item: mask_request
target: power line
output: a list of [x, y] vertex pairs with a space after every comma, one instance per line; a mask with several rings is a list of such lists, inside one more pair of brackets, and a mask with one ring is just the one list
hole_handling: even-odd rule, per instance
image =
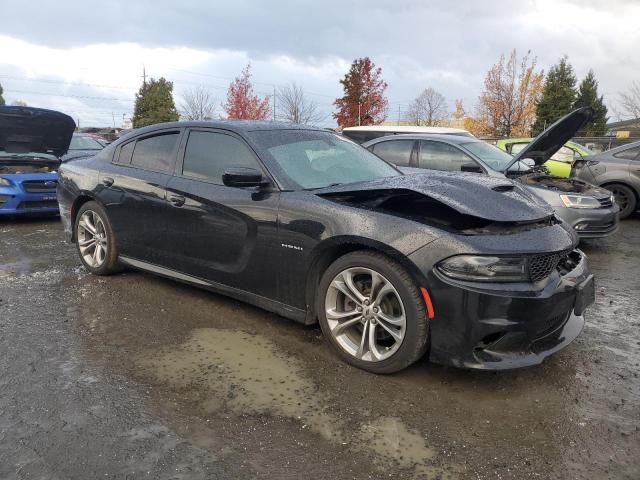
[[55, 94], [56, 93], [45, 92], [27, 91], [10, 89], [6, 89], [5, 92], [14, 93], [33, 95], [39, 95], [72, 98], [83, 99], [104, 100], [125, 102], [132, 103], [134, 102], [134, 100], [121, 98], [109, 97], [87, 96], [79, 95]]

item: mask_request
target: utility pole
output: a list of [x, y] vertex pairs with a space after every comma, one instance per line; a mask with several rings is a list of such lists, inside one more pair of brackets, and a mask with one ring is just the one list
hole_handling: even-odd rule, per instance
[[359, 101], [358, 106], [358, 126], [361, 126], [361, 104]]
[[275, 123], [276, 119], [276, 88], [274, 84], [273, 89], [273, 120]]
[[143, 82], [143, 86], [146, 86], [146, 69], [143, 63], [143, 76], [142, 74]]
[[401, 106], [402, 105], [398, 104], [398, 126], [400, 126], [401, 110]]
[[115, 120], [115, 116], [113, 111], [112, 113], [112, 119], [114, 130], [116, 126]]

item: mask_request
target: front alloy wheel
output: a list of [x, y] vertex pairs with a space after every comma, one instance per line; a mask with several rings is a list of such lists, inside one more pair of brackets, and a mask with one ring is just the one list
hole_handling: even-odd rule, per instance
[[324, 335], [341, 358], [351, 365], [375, 373], [392, 373], [403, 369], [423, 356], [428, 346], [429, 323], [426, 314], [424, 301], [414, 278], [398, 262], [380, 253], [366, 250], [348, 253], [334, 261], [323, 274], [318, 286], [319, 294], [316, 298], [316, 311]]
[[404, 305], [397, 291], [388, 279], [374, 270], [362, 267], [352, 267], [342, 271], [332, 281], [326, 295], [325, 304], [325, 313], [331, 334], [338, 344], [350, 355], [360, 360], [371, 362], [381, 361], [393, 355], [403, 342], [406, 330], [406, 317]]

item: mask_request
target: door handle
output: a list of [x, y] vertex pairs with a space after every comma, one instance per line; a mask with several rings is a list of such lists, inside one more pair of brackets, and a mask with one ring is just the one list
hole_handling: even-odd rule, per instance
[[110, 177], [103, 177], [102, 182], [105, 186], [109, 187], [113, 185], [114, 181], [114, 179]]
[[174, 206], [179, 207], [183, 206], [185, 202], [185, 197], [184, 197], [180, 195], [169, 195], [168, 198], [169, 202], [174, 205]]

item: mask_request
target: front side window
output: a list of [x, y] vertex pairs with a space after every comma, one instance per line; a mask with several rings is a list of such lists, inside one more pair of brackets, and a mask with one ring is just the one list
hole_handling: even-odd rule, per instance
[[249, 147], [242, 141], [233, 136], [221, 133], [202, 131], [192, 131], [189, 135], [184, 157], [183, 168], [183, 175], [190, 177], [206, 180], [216, 184], [223, 185], [222, 177], [226, 169], [238, 167], [251, 168], [261, 170], [258, 162]]
[[399, 140], [395, 141], [386, 141], [374, 145], [372, 150], [376, 155], [389, 162], [399, 166], [409, 166], [411, 158], [411, 154], [415, 143], [413, 140]]
[[[495, 146], [482, 141], [474, 141], [461, 144], [461, 147], [465, 149], [474, 155], [491, 168], [498, 171], [502, 171], [513, 161], [513, 157], [507, 153]], [[516, 144], [525, 146], [527, 144]]]
[[149, 170], [167, 173], [172, 173], [174, 164], [174, 150], [179, 136], [178, 132], [170, 132], [172, 133], [163, 134], [140, 139], [135, 142], [131, 164], [137, 167]]
[[640, 147], [636, 147], [628, 149], [627, 149], [613, 155], [614, 157], [624, 159], [630, 159], [632, 160], [636, 158], [640, 152]]
[[563, 145], [551, 158], [553, 160], [562, 162], [567, 163], [572, 163], [574, 159], [575, 152], [571, 149]]
[[265, 157], [275, 164], [277, 171], [283, 173], [298, 187], [304, 189], [322, 188], [331, 185], [361, 182], [401, 175], [398, 170], [364, 148], [341, 136], [324, 131], [293, 129], [289, 130], [255, 131], [250, 133], [252, 139], [260, 148]]
[[454, 146], [439, 142], [425, 141], [420, 141], [420, 153], [419, 164], [421, 168], [444, 171], [462, 171], [462, 165], [478, 165], [470, 157]]
[[519, 153], [529, 144], [527, 143], [513, 143], [510, 149], [510, 153], [514, 155]]

